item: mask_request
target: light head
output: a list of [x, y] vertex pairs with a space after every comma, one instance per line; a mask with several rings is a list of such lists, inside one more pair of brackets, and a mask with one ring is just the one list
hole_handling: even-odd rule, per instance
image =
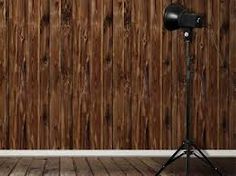
[[189, 11], [185, 8], [182, 6], [178, 4], [170, 4], [170, 5], [166, 7], [163, 18], [164, 23], [164, 27], [168, 30], [176, 30], [182, 28], [190, 28], [188, 29], [196, 28], [200, 28], [204, 26], [204, 19], [203, 15], [197, 14]]

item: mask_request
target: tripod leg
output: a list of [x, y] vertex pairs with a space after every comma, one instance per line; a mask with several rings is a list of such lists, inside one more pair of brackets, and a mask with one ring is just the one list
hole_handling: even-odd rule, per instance
[[182, 154], [179, 156], [175, 158], [175, 157], [179, 152], [182, 148], [183, 150], [183, 146], [186, 144], [183, 143], [175, 152], [162, 166], [159, 170], [156, 175], [157, 176], [171, 163], [181, 156], [182, 156]]
[[[223, 175], [219, 170], [218, 168], [214, 166], [211, 162], [205, 155], [198, 147], [197, 145], [193, 144], [192, 144], [194, 147], [200, 154], [204, 159], [201, 159], [203, 161], [204, 160], [204, 162], [214, 170], [218, 175], [222, 176]], [[200, 156], [197, 155], [198, 159]]]
[[186, 161], [186, 176], [190, 175], [189, 174], [189, 169], [190, 155], [190, 147], [188, 144], [186, 154], [187, 154]]

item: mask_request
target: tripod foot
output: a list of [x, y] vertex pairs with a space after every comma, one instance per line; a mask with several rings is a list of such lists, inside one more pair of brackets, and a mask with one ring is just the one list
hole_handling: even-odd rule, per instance
[[215, 172], [219, 175], [221, 176], [224, 175], [220, 172], [219, 168], [215, 167], [212, 163], [205, 155], [195, 144], [193, 144], [196, 149], [201, 155], [203, 157], [201, 157], [195, 153], [193, 153], [194, 155], [195, 156], [202, 161], [208, 166]]
[[177, 154], [180, 152], [181, 148], [182, 150], [185, 144], [183, 143], [176, 151], [162, 166], [159, 170], [155, 176], [157, 176], [169, 165], [180, 157], [184, 155], [186, 153], [183, 153], [177, 156]]
[[[189, 160], [191, 155], [193, 155], [195, 156], [202, 161], [208, 166], [214, 170], [214, 172], [218, 174], [219, 176], [223, 176], [223, 175], [220, 170], [211, 163], [211, 162], [205, 155], [198, 147], [197, 145], [192, 142], [188, 140], [187, 140], [183, 142], [183, 143], [177, 150], [162, 166], [159, 170], [156, 175], [157, 176], [169, 165], [176, 160], [182, 156], [186, 154], [187, 155], [186, 160], [186, 175], [189, 175]], [[195, 149], [199, 152], [201, 156], [198, 155], [192, 150]], [[181, 154], [177, 155], [182, 149], [186, 149]]]

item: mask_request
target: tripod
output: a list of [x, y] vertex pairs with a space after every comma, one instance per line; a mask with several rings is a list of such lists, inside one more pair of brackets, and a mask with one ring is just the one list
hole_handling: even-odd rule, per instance
[[[190, 46], [192, 38], [192, 29], [190, 28], [186, 28], [188, 29], [184, 29], [184, 37], [185, 47], [186, 67], [186, 81], [185, 85], [186, 89], [186, 99], [185, 106], [186, 104], [185, 117], [185, 138], [182, 144], [169, 159], [165, 162], [157, 173], [156, 176], [158, 176], [165, 168], [176, 160], [184, 155], [186, 155], [186, 164], [185, 162], [186, 176], [189, 176], [190, 156], [193, 155], [199, 159], [203, 162], [208, 166], [213, 169], [216, 174], [222, 176], [222, 174], [217, 167], [215, 167], [212, 163], [200, 149], [195, 143], [190, 140], [190, 134], [189, 129], [190, 125], [191, 109], [191, 103], [192, 81], [191, 83], [192, 77], [191, 64], [192, 60], [190, 54]], [[197, 151], [199, 154], [195, 153]]]

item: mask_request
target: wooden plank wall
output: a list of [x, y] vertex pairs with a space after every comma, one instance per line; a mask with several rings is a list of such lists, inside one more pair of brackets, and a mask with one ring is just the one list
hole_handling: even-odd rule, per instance
[[207, 14], [207, 28], [196, 30], [192, 47], [194, 62], [194, 78], [192, 130], [192, 134], [197, 143], [204, 148], [236, 149], [236, 4], [236, 0], [89, 0], [0, 0], [0, 149], [164, 149], [177, 148], [184, 136], [184, 102], [185, 98], [184, 79], [185, 66], [182, 35], [181, 31], [168, 32], [163, 27], [162, 17], [165, 7], [172, 2], [178, 2], [197, 12]]

